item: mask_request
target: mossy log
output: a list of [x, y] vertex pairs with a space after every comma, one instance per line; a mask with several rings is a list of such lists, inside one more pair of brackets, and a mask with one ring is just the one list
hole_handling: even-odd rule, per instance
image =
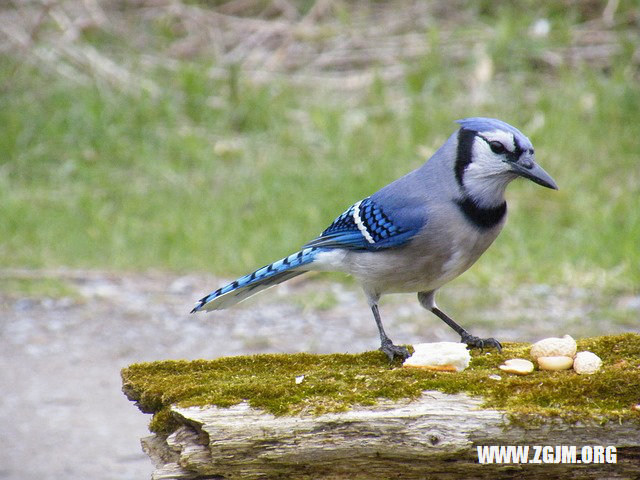
[[[473, 352], [470, 368], [457, 374], [392, 367], [379, 351], [352, 355], [261, 355], [197, 361], [171, 361], [132, 365], [122, 371], [125, 394], [144, 412], [153, 413], [152, 436], [143, 439], [143, 448], [156, 464], [153, 479], [310, 479], [539, 478], [640, 478], [640, 334], [629, 334], [578, 340], [578, 350], [592, 350], [604, 359], [603, 369], [594, 375], [579, 375], [571, 371], [555, 372], [537, 371], [524, 377], [506, 374], [496, 368], [506, 358], [527, 356], [530, 344], [506, 344], [502, 352]], [[576, 446], [579, 460], [582, 446], [615, 446], [617, 463], [556, 463], [524, 464], [479, 464], [476, 446], [521, 445], [530, 447], [529, 460], [534, 458], [536, 446]]]

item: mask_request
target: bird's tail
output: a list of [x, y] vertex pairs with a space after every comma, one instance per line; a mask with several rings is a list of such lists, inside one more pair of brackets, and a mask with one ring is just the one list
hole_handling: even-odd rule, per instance
[[285, 281], [308, 271], [304, 266], [312, 263], [320, 249], [312, 247], [303, 249], [282, 259], [265, 266], [222, 287], [199, 300], [191, 312], [192, 313], [202, 310], [208, 311], [224, 309], [234, 305], [258, 292]]

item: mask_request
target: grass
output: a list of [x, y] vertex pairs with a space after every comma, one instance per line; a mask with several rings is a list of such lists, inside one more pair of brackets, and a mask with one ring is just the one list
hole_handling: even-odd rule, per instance
[[[303, 353], [282, 355], [268, 354], [220, 358], [216, 360], [168, 361], [134, 364], [122, 370], [123, 391], [143, 412], [155, 414], [150, 426], [152, 431], [168, 433], [175, 427], [170, 412], [171, 405], [228, 407], [246, 401], [253, 407], [276, 415], [315, 414], [343, 411], [357, 405], [373, 405], [380, 399], [416, 399], [426, 390], [437, 390], [449, 393], [463, 392], [485, 398], [484, 407], [508, 411], [512, 420], [529, 422], [551, 416], [571, 421], [590, 419], [595, 421], [640, 419], [638, 411], [633, 408], [637, 403], [640, 389], [640, 337], [637, 333], [578, 340], [578, 351], [591, 350], [603, 359], [603, 370], [591, 375], [578, 375], [573, 370], [556, 372], [538, 371], [526, 376], [507, 374], [497, 368], [507, 358], [527, 358], [530, 344], [514, 343], [505, 345], [502, 353], [473, 351], [470, 367], [462, 372], [447, 373], [391, 367], [382, 352], [354, 354], [315, 355]], [[302, 374], [304, 378], [300, 384], [294, 380]], [[499, 373], [502, 380], [488, 378]]]
[[2, 277], [0, 280], [0, 290], [5, 296], [20, 298], [25, 297], [29, 297], [33, 298], [37, 297], [60, 298], [64, 297], [75, 298], [79, 298], [79, 294], [75, 288], [70, 284], [59, 279], [43, 278], [20, 278]]
[[[557, 12], [552, 4], [540, 4], [530, 15], [508, 8], [493, 11], [488, 3], [479, 7], [477, 23], [493, 21], [494, 33], [483, 46], [495, 70], [481, 101], [474, 100], [468, 82], [478, 64], [473, 54], [456, 63], [437, 55], [438, 36], [433, 33], [434, 52], [410, 67], [404, 80], [392, 85], [377, 81], [369, 90], [350, 96], [294, 87], [281, 80], [259, 86], [247, 80], [240, 69], [230, 69], [227, 78], [215, 80], [207, 76], [210, 60], [181, 61], [174, 70], [158, 69], [146, 72], [160, 87], [160, 94], [134, 96], [96, 85], [77, 86], [45, 74], [3, 53], [0, 62], [0, 219], [0, 266], [56, 267], [63, 266], [136, 270], [154, 268], [178, 271], [210, 271], [222, 274], [242, 274], [293, 251], [324, 229], [347, 206], [422, 163], [455, 129], [454, 119], [467, 116], [496, 116], [520, 127], [535, 143], [538, 160], [561, 186], [557, 193], [521, 181], [509, 188], [510, 218], [504, 233], [468, 276], [469, 281], [571, 283], [598, 285], [637, 291], [640, 284], [640, 171], [638, 167], [640, 92], [631, 63], [632, 49], [622, 49], [606, 71], [584, 65], [550, 72], [535, 63], [536, 51], [566, 45], [573, 25], [585, 11]], [[521, 34], [535, 19], [545, 15], [552, 19], [552, 35], [541, 41]], [[464, 36], [474, 25], [460, 25], [452, 34]]]

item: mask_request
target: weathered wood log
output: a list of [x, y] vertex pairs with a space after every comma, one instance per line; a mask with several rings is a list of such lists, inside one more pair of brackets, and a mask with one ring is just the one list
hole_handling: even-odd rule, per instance
[[[382, 479], [527, 478], [640, 479], [640, 335], [630, 333], [578, 340], [578, 350], [596, 352], [603, 360], [602, 369], [591, 375], [581, 375], [574, 371], [536, 371], [524, 376], [507, 373], [498, 368], [507, 359], [528, 357], [530, 344], [504, 344], [501, 352], [472, 352], [470, 366], [463, 371], [452, 373], [400, 368], [381, 353], [315, 355], [303, 353], [244, 356], [192, 361], [166, 361], [132, 365], [122, 370], [123, 391], [143, 412], [154, 414], [150, 427], [155, 434], [142, 440], [144, 449], [157, 465], [153, 479], [213, 479], [236, 480], [279, 479], [303, 480], [320, 479]], [[479, 454], [513, 454], [516, 450], [482, 450], [491, 446], [521, 447], [520, 457], [482, 462]]]
[[[511, 478], [640, 478], [640, 429], [635, 421], [570, 423], [557, 418], [540, 419], [529, 425], [511, 419], [502, 411], [481, 408], [481, 400], [464, 394], [451, 395], [429, 390], [417, 401], [384, 401], [373, 407], [358, 407], [346, 412], [317, 415], [274, 416], [243, 403], [228, 408], [206, 407], [172, 408], [173, 415], [180, 425], [171, 435], [155, 434], [142, 440], [143, 448], [156, 464], [153, 480], [181, 479], [376, 479], [475, 478], [482, 479]], [[566, 460], [579, 462], [582, 446], [616, 446], [615, 463], [545, 463], [544, 460], [560, 461], [560, 454], [554, 450], [553, 457], [540, 456], [536, 459], [536, 446], [552, 446], [557, 445], [576, 446], [577, 456], [566, 455]], [[521, 445], [530, 447], [527, 459], [542, 462], [538, 464], [479, 464], [477, 446]]]

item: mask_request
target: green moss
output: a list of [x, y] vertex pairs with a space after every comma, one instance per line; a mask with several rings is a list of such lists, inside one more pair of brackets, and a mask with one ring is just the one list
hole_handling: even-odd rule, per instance
[[[536, 371], [527, 377], [502, 373], [497, 367], [507, 358], [527, 357], [530, 345], [521, 343], [507, 343], [501, 353], [473, 351], [470, 368], [460, 373], [444, 373], [398, 368], [399, 364], [390, 365], [385, 355], [377, 351], [358, 354], [267, 354], [221, 358], [216, 360], [168, 361], [134, 364], [122, 370], [123, 390], [146, 413], [155, 414], [150, 426], [151, 431], [168, 433], [176, 427], [169, 410], [171, 405], [188, 406], [214, 405], [226, 408], [246, 400], [252, 406], [277, 415], [308, 414], [343, 411], [355, 405], [373, 405], [380, 399], [416, 399], [425, 390], [438, 390], [448, 393], [464, 392], [485, 398], [484, 407], [506, 410], [514, 421], [530, 421], [550, 416], [562, 417], [567, 420], [593, 419], [597, 421], [632, 419], [640, 422], [640, 414], [630, 407], [640, 402], [640, 334], [628, 334], [578, 340], [578, 350], [591, 350], [603, 359], [603, 369], [596, 374], [580, 376], [571, 370], [559, 372]], [[501, 374], [501, 381], [488, 378], [493, 374]], [[297, 385], [295, 379], [304, 374], [304, 380]]]

